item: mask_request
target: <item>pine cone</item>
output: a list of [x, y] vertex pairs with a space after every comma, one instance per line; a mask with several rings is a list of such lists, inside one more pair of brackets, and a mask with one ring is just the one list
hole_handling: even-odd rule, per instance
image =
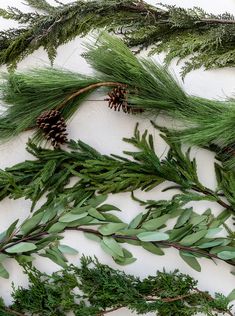
[[108, 103], [109, 108], [116, 110], [114, 111], [119, 111], [122, 109], [124, 113], [130, 113], [135, 114], [144, 112], [143, 111], [143, 110], [139, 108], [135, 108], [129, 105], [128, 103], [128, 99], [127, 94], [128, 96], [128, 90], [125, 89], [127, 88], [120, 86], [117, 87], [112, 89], [108, 94], [108, 98], [107, 98], [104, 100], [109, 102]]
[[44, 112], [38, 117], [36, 122], [37, 126], [41, 129], [47, 140], [50, 140], [54, 148], [59, 148], [59, 146], [67, 142], [68, 141], [67, 137], [66, 128], [66, 124], [64, 118], [62, 117], [60, 112], [56, 110], [50, 110]]

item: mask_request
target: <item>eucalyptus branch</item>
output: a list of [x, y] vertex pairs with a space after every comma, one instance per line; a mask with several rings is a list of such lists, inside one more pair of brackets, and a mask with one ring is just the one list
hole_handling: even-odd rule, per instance
[[47, 52], [52, 62], [55, 58], [57, 47], [79, 36], [83, 36], [93, 30], [105, 28], [111, 32], [121, 33], [129, 47], [139, 47], [139, 50], [153, 45], [152, 53], [167, 51], [166, 62], [168, 62], [175, 57], [183, 58], [193, 55], [185, 65], [182, 75], [203, 65], [207, 68], [234, 66], [235, 60], [233, 46], [235, 31], [234, 26], [235, 22], [233, 14], [225, 13], [218, 16], [204, 12], [201, 8], [186, 9], [170, 6], [152, 6], [141, 0], [123, 0], [119, 1], [107, 0], [98, 1], [94, 0], [87, 2], [82, 0], [54, 7], [43, 1], [38, 4], [33, 0], [27, 0], [28, 5], [40, 12], [36, 13], [24, 13], [15, 8], [0, 11], [0, 15], [7, 19], [13, 19], [24, 26], [23, 28], [6, 30], [1, 32], [0, 43], [1, 47], [0, 62], [15, 67], [18, 62], [42, 46]]
[[[158, 247], [164, 246], [174, 248], [178, 250], [179, 251], [186, 251], [186, 252], [213, 259], [222, 260], [223, 262], [223, 259], [212, 253], [210, 253], [199, 248], [195, 247], [196, 248], [180, 245], [182, 244], [166, 241], [160, 241], [156, 242], [150, 242]], [[74, 228], [70, 228], [69, 230], [81, 231], [87, 233], [93, 234], [102, 237], [102, 234], [98, 231], [93, 229], [81, 227], [76, 227]], [[130, 240], [139, 241], [139, 238], [135, 236], [129, 236], [114, 234], [113, 234], [109, 236], [117, 240]], [[235, 260], [230, 260], [232, 261], [227, 261], [227, 263], [233, 266], [235, 266]]]
[[[143, 315], [149, 312], [154, 312], [165, 316], [174, 311], [182, 315], [195, 315], [200, 312], [207, 316], [224, 315], [232, 315], [232, 309], [231, 302], [233, 298], [231, 293], [227, 297], [217, 293], [213, 296], [197, 288], [197, 281], [187, 275], [181, 273], [176, 270], [170, 273], [157, 271], [155, 275], [149, 276], [142, 280], [139, 278], [102, 264], [97, 261], [99, 260], [83, 256], [81, 259], [81, 267], [68, 266], [62, 270], [49, 275], [27, 265], [23, 265], [25, 273], [29, 280], [29, 285], [27, 289], [14, 286], [12, 294], [13, 302], [10, 307], [6, 307], [2, 299], [0, 303], [0, 310], [3, 316], [18, 315], [23, 316], [22, 311], [28, 315], [49, 316], [56, 314], [65, 316], [68, 312], [72, 312], [76, 315], [99, 316], [104, 315], [122, 308], [126, 308], [139, 314]], [[76, 292], [75, 289], [79, 289], [79, 296]]]
[[[102, 249], [110, 255], [116, 263], [124, 265], [132, 263], [136, 260], [129, 251], [122, 247], [121, 243], [128, 243], [139, 246], [156, 255], [164, 255], [163, 249], [169, 247], [177, 249], [182, 259], [194, 269], [200, 272], [201, 268], [197, 258], [201, 257], [222, 260], [235, 267], [235, 250], [234, 238], [229, 236], [215, 237], [221, 230], [224, 223], [230, 216], [229, 212], [225, 211], [216, 217], [208, 210], [200, 215], [185, 206], [189, 200], [188, 194], [177, 195], [170, 201], [150, 201], [142, 202], [145, 206], [145, 212], [139, 214], [129, 223], [125, 223], [109, 211], [120, 211], [116, 206], [103, 204], [106, 199], [105, 195], [94, 196], [93, 192], [86, 192], [81, 185], [76, 184], [56, 196], [52, 193], [48, 195], [48, 200], [40, 209], [24, 221], [21, 225], [17, 226], [16, 220], [5, 232], [1, 233], [0, 248], [0, 275], [8, 279], [9, 275], [3, 264], [7, 258], [15, 258], [19, 263], [32, 262], [34, 253], [48, 258], [63, 267], [67, 266], [65, 254], [77, 254], [76, 250], [66, 245], [61, 244], [62, 233], [73, 230], [85, 233], [87, 237], [100, 243]], [[173, 228], [166, 230], [168, 220], [175, 218], [175, 224]], [[98, 229], [89, 228], [90, 224]]]

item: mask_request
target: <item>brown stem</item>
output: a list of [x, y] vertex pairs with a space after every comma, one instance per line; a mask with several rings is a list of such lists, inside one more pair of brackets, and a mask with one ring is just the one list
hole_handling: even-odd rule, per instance
[[148, 301], [157, 301], [168, 302], [172, 302], [182, 300], [185, 298], [189, 297], [198, 293], [190, 293], [188, 294], [182, 295], [174, 297], [164, 298], [150, 297], [146, 297], [144, 298]]
[[115, 82], [101, 82], [93, 84], [92, 84], [81, 89], [68, 96], [57, 108], [56, 106], [56, 110], [61, 110], [69, 101], [82, 94], [91, 90], [101, 87], [106, 87], [111, 86], [109, 87], [116, 86], [126, 86], [126, 85], [121, 83]]
[[206, 188], [202, 189], [195, 186], [193, 186], [192, 189], [197, 192], [202, 193], [207, 196], [215, 196], [216, 198], [216, 202], [219, 204], [223, 207], [231, 211], [232, 210], [231, 206], [222, 200], [217, 196], [214, 195], [213, 192]]
[[105, 310], [97, 314], [96, 316], [103, 316], [104, 314], [108, 314], [109, 313], [120, 309], [124, 307], [125, 306], [120, 306], [112, 309], [106, 310]]
[[[194, 291], [196, 292], [191, 292], [191, 293], [174, 297], [165, 298], [151, 297], [143, 297], [146, 301], [150, 301], [154, 302], [159, 301], [166, 303], [172, 303], [170, 302], [180, 301], [186, 298], [190, 297], [199, 293], [205, 296], [211, 301], [215, 300], [207, 293], [199, 290], [200, 289], [195, 288]], [[123, 308], [126, 306], [120, 306], [113, 308], [114, 309], [105, 310], [96, 315], [97, 316], [102, 316], [109, 313], [121, 309], [119, 308]], [[221, 312], [226, 312], [228, 315], [233, 316], [232, 312], [228, 310], [223, 310], [215, 309], [216, 311]]]
[[[219, 260], [224, 261], [233, 266], [235, 266], [235, 262], [228, 260], [227, 261], [220, 258], [216, 255], [202, 250], [198, 248], [193, 248], [176, 243], [167, 241], [159, 241], [157, 242], [153, 242], [154, 244], [159, 245], [163, 245], [165, 246], [174, 248], [178, 250], [182, 250], [187, 251], [192, 253], [196, 253], [204, 256], [205, 257], [211, 258]], [[90, 233], [97, 235], [101, 237], [104, 236], [98, 231], [93, 229], [81, 227], [72, 227], [70, 228], [66, 228], [66, 230], [73, 230], [85, 232]], [[138, 241], [140, 240], [135, 236], [129, 236], [114, 234], [113, 233], [110, 237], [117, 239], [128, 239]]]
[[207, 23], [212, 24], [214, 23], [219, 24], [235, 24], [235, 20], [218, 19], [217, 19], [201, 19], [198, 21]]
[[5, 311], [8, 311], [6, 312], [13, 314], [11, 315], [22, 316], [26, 316], [26, 315], [11, 309], [12, 308], [4, 307]]

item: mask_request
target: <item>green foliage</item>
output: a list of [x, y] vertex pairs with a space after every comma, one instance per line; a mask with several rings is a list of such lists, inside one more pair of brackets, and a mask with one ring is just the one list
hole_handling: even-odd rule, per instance
[[[83, 88], [99, 81], [98, 79], [94, 79], [78, 74], [67, 71], [62, 71], [51, 68], [45, 69], [34, 69], [25, 73], [10, 73], [4, 75], [5, 80], [3, 84], [0, 88], [1, 89], [6, 110], [5, 114], [0, 119], [0, 125], [1, 139], [6, 140], [13, 136], [15, 136], [24, 131], [29, 130], [35, 127], [37, 117], [44, 111], [58, 107], [72, 92]], [[91, 90], [83, 94], [66, 103], [61, 112], [65, 119], [68, 119], [74, 112], [81, 103], [92, 91]]]
[[[130, 91], [128, 101], [131, 106], [143, 109], [152, 115], [162, 113], [171, 118], [176, 119], [182, 122], [185, 126], [180, 130], [172, 130], [171, 137], [173, 140], [187, 142], [194, 145], [207, 146], [211, 144], [215, 144], [221, 149], [225, 150], [234, 144], [235, 135], [232, 126], [235, 115], [234, 100], [221, 101], [211, 100], [187, 95], [165, 67], [160, 66], [150, 59], [139, 59], [134, 55], [130, 51], [118, 38], [103, 34], [94, 45], [89, 45], [85, 57], [91, 66], [98, 72], [98, 76], [103, 80], [107, 80], [121, 82], [127, 84]], [[231, 151], [230, 157], [234, 154]]]
[[192, 70], [203, 66], [207, 69], [217, 67], [234, 66], [235, 56], [233, 45], [235, 34], [235, 27], [234, 16], [228, 13], [215, 15], [204, 12], [201, 8], [185, 9], [174, 6], [151, 6], [142, 0], [123, 0], [119, 1], [111, 0], [91, 0], [87, 2], [82, 0], [66, 4], [58, 2], [58, 6], [52, 6], [44, 0], [37, 1], [27, 0], [26, 3], [38, 12], [24, 13], [16, 8], [1, 9], [0, 14], [3, 18], [15, 20], [24, 26], [18, 29], [10, 29], [0, 33], [0, 44], [1, 48], [0, 59], [0, 64], [6, 64], [13, 67], [22, 59], [36, 50], [41, 46], [46, 50], [51, 61], [55, 59], [57, 47], [79, 36], [83, 36], [94, 30], [106, 28], [110, 32], [114, 31], [122, 35], [125, 42], [131, 47], [137, 47], [138, 51], [151, 46], [151, 54], [166, 51], [166, 63], [177, 57], [181, 59], [190, 56], [183, 69], [183, 75]]
[[[1, 172], [0, 183], [2, 190], [1, 199], [7, 196], [14, 198], [24, 197], [32, 200], [32, 209], [36, 208], [38, 201], [44, 193], [47, 198], [43, 206], [19, 226], [17, 221], [1, 234], [0, 249], [0, 264], [8, 257], [16, 258], [19, 262], [31, 260], [34, 253], [38, 253], [42, 256], [47, 257], [63, 267], [67, 266], [64, 254], [77, 252], [64, 245], [60, 245], [61, 233], [68, 230], [73, 230], [86, 233], [87, 237], [98, 242], [103, 250], [113, 258], [115, 262], [121, 265], [130, 264], [136, 260], [128, 250], [122, 247], [123, 243], [140, 246], [154, 254], [162, 256], [164, 247], [172, 247], [178, 250], [181, 258], [195, 270], [200, 271], [201, 267], [197, 259], [201, 257], [224, 260], [231, 265], [235, 266], [235, 255], [234, 232], [226, 224], [227, 220], [234, 214], [233, 191], [234, 184], [232, 172], [223, 178], [223, 166], [216, 165], [218, 181], [218, 189], [214, 191], [207, 188], [200, 182], [197, 176], [197, 167], [195, 159], [191, 159], [189, 151], [183, 152], [180, 146], [169, 141], [167, 132], [164, 137], [170, 146], [169, 151], [165, 158], [160, 159], [155, 152], [152, 136], [145, 132], [141, 135], [137, 126], [133, 137], [125, 140], [135, 146], [136, 151], [126, 152], [131, 159], [115, 156], [111, 157], [101, 154], [86, 144], [80, 141], [70, 141], [69, 150], [51, 150], [37, 147], [30, 142], [28, 150], [33, 154], [35, 159], [18, 164]], [[172, 186], [167, 189], [176, 188], [180, 191], [169, 201], [141, 201], [133, 196], [133, 198], [145, 207], [145, 211], [139, 214], [128, 223], [124, 223], [113, 211], [119, 212], [119, 208], [105, 203], [106, 195], [93, 195], [96, 190], [99, 194], [114, 193], [139, 189], [148, 190], [165, 181], [170, 181]], [[187, 207], [188, 202], [203, 200], [215, 202], [225, 208], [218, 216], [214, 215], [210, 209], [200, 215], [194, 212], [192, 208]], [[1, 276], [8, 277], [8, 273], [2, 264], [0, 271]], [[168, 228], [168, 222], [171, 218], [175, 220], [174, 228]], [[71, 177], [75, 180], [75, 184], [68, 187]], [[227, 196], [227, 201], [220, 197]], [[142, 179], [135, 183], [134, 179]], [[88, 226], [97, 227], [93, 230]], [[217, 236], [223, 231], [222, 237]], [[53, 166], [49, 171], [47, 166]]]
[[127, 47], [124, 43], [117, 38], [103, 34], [94, 45], [89, 44], [85, 57], [88, 62], [97, 73], [93, 78], [65, 71], [50, 69], [37, 69], [24, 73], [12, 73], [6, 77], [5, 83], [2, 87], [2, 101], [7, 105], [6, 110], [0, 118], [0, 139], [5, 140], [35, 126], [35, 121], [39, 114], [48, 109], [62, 108], [62, 114], [66, 119], [72, 115], [89, 93], [103, 86], [114, 86], [120, 83], [128, 85], [128, 105], [133, 108], [140, 108], [145, 111], [145, 115], [153, 116], [162, 113], [167, 116], [182, 122], [185, 126], [179, 130], [172, 130], [168, 136], [175, 142], [182, 141], [194, 145], [205, 146], [217, 146], [220, 153], [226, 152], [230, 159], [224, 157], [228, 166], [232, 169], [235, 163], [233, 146], [235, 137], [233, 125], [235, 114], [234, 100], [219, 101], [190, 96], [186, 94], [165, 67], [160, 66], [150, 59], [138, 59]]
[[[195, 315], [200, 312], [207, 316], [218, 315], [232, 315], [229, 297], [216, 293], [213, 298], [208, 292], [201, 291], [197, 287], [197, 282], [189, 276], [176, 271], [168, 273], [158, 271], [155, 275], [146, 277], [142, 281], [137, 277], [130, 275], [116, 269], [111, 268], [98, 262], [98, 260], [83, 256], [81, 259], [81, 267], [69, 266], [60, 271], [54, 273], [50, 275], [43, 273], [27, 265], [24, 265], [24, 270], [29, 280], [29, 285], [28, 289], [21, 287], [13, 287], [13, 301], [12, 305], [8, 307], [1, 300], [0, 305], [1, 316], [20, 315], [25, 312], [29, 315], [48, 316], [65, 316], [68, 312], [72, 312], [77, 316], [83, 315], [90, 316], [107, 314], [113, 310], [118, 310], [125, 307], [140, 314], [145, 314], [149, 312], [154, 312], [162, 316]], [[79, 294], [76, 293], [79, 288]]]

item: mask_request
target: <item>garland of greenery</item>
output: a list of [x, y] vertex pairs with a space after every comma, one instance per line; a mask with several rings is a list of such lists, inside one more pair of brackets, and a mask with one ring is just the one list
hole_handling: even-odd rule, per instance
[[66, 4], [56, 1], [59, 5], [55, 7], [50, 5], [46, 0], [26, 0], [27, 4], [39, 12], [23, 13], [18, 8], [0, 9], [0, 15], [7, 19], [12, 19], [23, 25], [22, 27], [1, 32], [0, 43], [1, 50], [0, 55], [0, 64], [6, 64], [13, 67], [22, 59], [36, 50], [41, 46], [46, 50], [51, 61], [55, 59], [57, 47], [79, 36], [83, 36], [93, 30], [104, 28], [122, 34], [126, 43], [131, 47], [139, 47], [139, 50], [153, 45], [151, 53], [167, 52], [166, 63], [176, 57], [183, 58], [193, 55], [185, 64], [182, 73], [183, 77], [187, 72], [202, 66], [208, 69], [217, 67], [234, 66], [235, 56], [233, 45], [235, 36], [235, 25], [234, 16], [228, 13], [217, 15], [207, 13], [199, 8], [188, 9], [178, 8], [174, 6], [152, 6], [141, 0], [102, 0], [78, 1]]
[[[190, 160], [189, 152], [183, 153], [179, 145], [168, 143], [171, 147], [166, 158], [160, 161], [154, 150], [152, 137], [145, 132], [142, 136], [136, 127], [134, 138], [125, 140], [135, 145], [137, 152], [128, 152], [132, 159], [102, 155], [84, 143], [71, 141], [69, 151], [38, 148], [33, 144], [29, 144], [28, 150], [38, 159], [18, 164], [0, 173], [1, 198], [8, 196], [15, 198], [25, 197], [32, 200], [32, 210], [43, 194], [47, 193], [47, 200], [43, 206], [19, 226], [16, 221], [1, 235], [0, 248], [1, 276], [8, 277], [8, 273], [2, 263], [11, 256], [20, 262], [32, 261], [32, 255], [36, 253], [49, 258], [61, 266], [66, 266], [66, 259], [62, 252], [75, 252], [69, 247], [58, 244], [61, 238], [60, 233], [70, 230], [85, 232], [87, 237], [99, 242], [103, 250], [113, 257], [118, 264], [129, 264], [136, 260], [129, 251], [121, 247], [120, 243], [128, 243], [139, 246], [157, 255], [164, 255], [163, 248], [172, 247], [178, 250], [181, 258], [195, 270], [200, 271], [201, 267], [196, 258], [202, 257], [222, 260], [235, 267], [235, 249], [234, 233], [225, 222], [234, 214], [234, 175], [231, 171], [223, 177], [223, 166], [217, 166], [218, 188], [214, 191], [202, 185], [197, 176], [197, 169], [195, 160]], [[115, 206], [102, 204], [107, 197], [103, 195], [93, 196], [96, 189], [101, 193], [113, 193], [134, 190], [138, 188], [148, 190], [167, 180], [174, 183], [173, 188], [178, 188], [182, 192], [174, 196], [171, 201], [141, 201], [134, 197], [139, 202], [145, 206], [145, 212], [139, 214], [129, 223], [125, 223], [109, 211], [120, 211]], [[216, 217], [209, 209], [201, 215], [197, 214], [191, 209], [186, 207], [187, 202], [205, 200], [216, 202], [225, 209]], [[174, 218], [176, 222], [173, 228], [167, 230], [167, 221]], [[66, 188], [70, 180], [74, 175], [78, 179], [73, 186]], [[216, 237], [223, 229], [225, 237]], [[98, 228], [89, 228], [90, 224]]]
[[[12, 306], [6, 306], [3, 301], [0, 301], [0, 306], [1, 316], [12, 316], [16, 315], [21, 316], [31, 315], [46, 316], [65, 316], [68, 312], [72, 312], [76, 316], [86, 315], [87, 316], [102, 316], [125, 307], [141, 315], [151, 312], [157, 312], [157, 315], [166, 316], [174, 315], [189, 316], [195, 315], [199, 313], [210, 316], [223, 315], [233, 315], [231, 309], [232, 307], [230, 303], [234, 297], [234, 292], [231, 292], [227, 297], [217, 292], [213, 298], [208, 292], [197, 289], [197, 281], [187, 275], [175, 271], [170, 273], [157, 271], [156, 275], [146, 277], [142, 281], [140, 278], [133, 276], [99, 263], [98, 260], [83, 256], [81, 259], [81, 267], [69, 266], [62, 270], [49, 275], [27, 265], [24, 265], [24, 271], [29, 280], [29, 285], [28, 289], [14, 287], [12, 295], [13, 301]], [[78, 288], [80, 294], [76, 294]]]
[[66, 71], [51, 69], [37, 69], [24, 73], [10, 73], [1, 88], [2, 92], [2, 101], [8, 106], [0, 118], [0, 136], [1, 140], [7, 139], [25, 130], [35, 127], [38, 116], [46, 110], [55, 109], [60, 110], [64, 118], [68, 119], [90, 93], [103, 86], [110, 90], [110, 87], [121, 86], [126, 87], [128, 99], [128, 106], [134, 113], [139, 109], [150, 115], [162, 113], [172, 118], [179, 120], [184, 123], [184, 128], [173, 132], [171, 136], [174, 141], [181, 141], [200, 146], [216, 146], [223, 155], [229, 167], [233, 167], [235, 163], [234, 152], [235, 133], [234, 129], [235, 105], [233, 100], [222, 101], [210, 100], [187, 95], [164, 67], [160, 66], [148, 59], [137, 59], [127, 47], [117, 38], [103, 34], [95, 44], [89, 46], [85, 56], [90, 65], [97, 71], [96, 76], [92, 78]]

